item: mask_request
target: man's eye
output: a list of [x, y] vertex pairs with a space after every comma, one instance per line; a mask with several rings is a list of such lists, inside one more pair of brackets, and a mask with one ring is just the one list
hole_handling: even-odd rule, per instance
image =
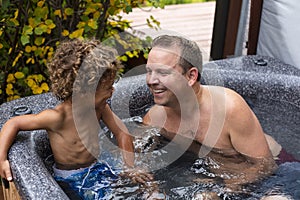
[[158, 73], [163, 76], [169, 75], [171, 73], [168, 71], [159, 71]]
[[151, 69], [147, 69], [146, 67], [146, 71], [148, 74], [152, 72], [152, 70]]

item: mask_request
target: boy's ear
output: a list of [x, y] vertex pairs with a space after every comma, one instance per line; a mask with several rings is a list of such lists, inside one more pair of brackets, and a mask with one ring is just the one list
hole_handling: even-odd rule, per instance
[[198, 69], [196, 67], [192, 67], [192, 68], [188, 70], [187, 74], [188, 82], [189, 86], [195, 85], [194, 84], [196, 81], [197, 83], [198, 73]]

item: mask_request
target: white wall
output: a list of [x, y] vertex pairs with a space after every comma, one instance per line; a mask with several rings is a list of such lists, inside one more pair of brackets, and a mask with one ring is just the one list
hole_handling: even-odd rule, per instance
[[300, 69], [300, 0], [264, 0], [262, 13], [260, 30], [257, 51], [257, 55], [264, 55], [273, 57], [279, 59], [288, 64], [294, 65], [296, 67]]

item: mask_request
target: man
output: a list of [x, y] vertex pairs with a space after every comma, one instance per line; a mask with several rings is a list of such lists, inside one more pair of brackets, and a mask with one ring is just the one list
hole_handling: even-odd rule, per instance
[[[237, 185], [253, 182], [272, 173], [276, 168], [276, 164], [270, 151], [266, 137], [258, 120], [255, 115], [241, 96], [232, 90], [225, 87], [201, 85], [199, 81], [202, 68], [202, 59], [201, 52], [196, 43], [178, 36], [172, 36], [164, 35], [155, 38], [152, 44], [152, 48], [149, 54], [146, 68], [147, 72], [147, 84], [153, 94], [155, 104], [143, 118], [144, 123], [162, 128], [162, 135], [169, 139], [174, 141], [179, 144], [182, 148], [188, 149], [198, 154], [199, 156], [211, 159], [210, 164], [208, 166], [209, 170], [222, 179], [227, 186], [233, 188]], [[277, 145], [277, 144], [269, 135], [267, 139]]]

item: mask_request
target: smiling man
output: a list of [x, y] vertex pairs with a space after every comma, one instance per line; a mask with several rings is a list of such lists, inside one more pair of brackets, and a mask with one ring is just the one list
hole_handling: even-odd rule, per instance
[[[146, 68], [147, 72], [147, 84], [154, 97], [155, 104], [144, 117], [144, 123], [162, 128], [161, 134], [168, 139], [172, 140], [185, 150], [187, 149], [196, 153], [201, 157], [212, 160], [213, 165], [208, 165], [208, 170], [221, 177], [225, 184], [229, 187], [233, 188], [237, 185], [253, 182], [274, 172], [277, 167], [275, 163], [266, 138], [261, 126], [255, 115], [241, 96], [234, 91], [230, 89], [218, 86], [201, 85], [199, 80], [202, 69], [202, 57], [200, 49], [196, 43], [181, 37], [175, 36], [162, 35], [154, 39], [151, 50], [149, 54]], [[269, 136], [268, 139], [273, 140]]]

